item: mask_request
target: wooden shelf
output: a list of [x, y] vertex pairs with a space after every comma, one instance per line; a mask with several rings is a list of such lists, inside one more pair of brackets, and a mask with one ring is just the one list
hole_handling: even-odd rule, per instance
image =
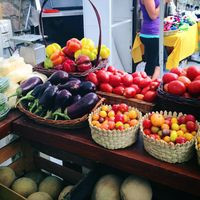
[[23, 114], [21, 113], [17, 110], [11, 110], [8, 115], [4, 120], [0, 121], [0, 139], [6, 136], [11, 130], [11, 123], [16, 119], [18, 118]]
[[169, 186], [176, 189], [191, 193], [195, 195], [200, 196], [199, 190], [200, 184], [200, 168], [197, 164], [196, 157], [192, 160], [184, 164], [172, 164], [160, 161], [150, 156], [143, 148], [143, 144], [141, 138], [138, 139], [137, 143], [130, 147], [122, 150], [118, 150], [112, 151], [105, 149], [94, 143], [91, 137], [89, 128], [72, 130], [61, 130], [53, 128], [49, 128], [35, 123], [25, 117], [21, 117], [13, 122], [13, 129], [18, 134], [31, 141], [50, 146], [61, 150], [67, 152], [101, 163], [105, 165], [109, 166], [125, 171], [129, 173], [137, 174], [144, 177], [148, 178], [153, 181]]

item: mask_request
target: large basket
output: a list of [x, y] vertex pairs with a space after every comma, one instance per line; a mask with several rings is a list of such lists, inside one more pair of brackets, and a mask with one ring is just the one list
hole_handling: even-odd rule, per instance
[[[143, 139], [144, 143], [144, 147], [147, 152], [154, 157], [160, 160], [171, 163], [181, 163], [190, 160], [193, 155], [194, 151], [194, 148], [195, 138], [194, 138], [190, 141], [185, 142], [187, 143], [181, 144], [176, 144], [168, 143], [162, 140], [154, 140], [156, 139], [150, 137], [143, 132], [143, 126], [142, 126], [144, 119], [147, 119], [151, 113], [149, 114], [147, 114], [142, 118], [140, 126], [141, 132]], [[184, 114], [180, 113], [174, 112], [161, 111], [160, 110], [160, 114], [163, 114], [165, 118], [166, 117], [178, 117]], [[159, 113], [159, 112], [157, 112], [155, 113]]]
[[[200, 148], [198, 148], [197, 143], [198, 145], [197, 139], [196, 137], [195, 142], [195, 146], [197, 155], [197, 159], [199, 166], [200, 164]], [[200, 132], [199, 131], [198, 136], [200, 136]]]
[[191, 98], [186, 98], [168, 93], [163, 90], [163, 84], [161, 84], [158, 89], [157, 92], [157, 97], [158, 95], [157, 101], [157, 105], [158, 109], [163, 110], [171, 111], [182, 112], [184, 109], [184, 113], [188, 114], [192, 114], [196, 116], [197, 119], [200, 119], [199, 111], [200, 109], [200, 103], [199, 99]]
[[[136, 142], [137, 138], [138, 131], [139, 127], [139, 122], [136, 126], [132, 127], [129, 128], [122, 131], [118, 130], [104, 130], [97, 127], [93, 126], [91, 122], [92, 120], [92, 116], [94, 113], [98, 113], [100, 110], [100, 108], [97, 109], [89, 115], [89, 119], [88, 119], [92, 137], [95, 142], [100, 145], [108, 149], [121, 149], [130, 146]], [[136, 110], [138, 114], [138, 121], [140, 122], [142, 115], [135, 107], [134, 110]], [[131, 109], [133, 109], [133, 107], [129, 107], [129, 111]]]
[[[92, 68], [84, 72], [74, 72], [72, 73], [73, 72], [69, 73], [69, 74], [76, 77], [82, 77], [86, 76], [91, 72], [93, 72], [99, 69], [106, 67], [108, 62], [108, 59], [105, 59], [98, 62], [100, 63], [96, 66], [95, 67], [95, 63]], [[48, 69], [44, 68], [44, 64], [42, 63], [40, 64], [39, 64], [35, 66], [34, 66], [33, 70], [41, 73], [44, 74], [49, 77], [50, 76], [55, 72], [58, 70], [54, 69]]]
[[[45, 119], [37, 115], [32, 113], [24, 108], [22, 104], [20, 102], [17, 107], [18, 107], [21, 112], [25, 114], [28, 118], [32, 119], [36, 122], [41, 124], [53, 127], [65, 129], [72, 129], [81, 128], [87, 126], [87, 124], [88, 114], [84, 115], [83, 117], [71, 120], [59, 120]], [[99, 97], [100, 100], [99, 101], [93, 109], [92, 111], [94, 111], [96, 109], [103, 103], [104, 99], [105, 98]]]
[[110, 104], [116, 104], [125, 103], [130, 106], [133, 107], [137, 108], [137, 109], [143, 113], [147, 113], [152, 111], [155, 105], [154, 103], [151, 103], [137, 99], [133, 98], [127, 98], [123, 96], [117, 95], [112, 93], [108, 93], [99, 91], [97, 91], [97, 95], [98, 94], [105, 98], [105, 103]]

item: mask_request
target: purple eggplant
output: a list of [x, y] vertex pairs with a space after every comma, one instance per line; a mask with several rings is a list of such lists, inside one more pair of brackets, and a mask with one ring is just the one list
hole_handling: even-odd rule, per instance
[[48, 78], [48, 81], [50, 81], [52, 85], [64, 84], [68, 81], [69, 77], [68, 73], [64, 71], [60, 70], [59, 70], [55, 72]]
[[99, 99], [97, 95], [94, 93], [89, 93], [84, 96], [77, 102], [65, 108], [65, 109], [64, 113], [58, 113], [60, 112], [54, 113], [54, 114], [62, 117], [66, 119], [74, 119], [79, 118], [83, 116], [88, 113], [90, 113], [93, 108], [94, 108], [97, 103]]
[[79, 91], [81, 83], [81, 81], [77, 79], [78, 80], [73, 80], [66, 83], [62, 85], [58, 85], [58, 89], [60, 90], [65, 89], [69, 91], [73, 94], [75, 94]]
[[72, 103], [75, 103], [81, 99], [81, 95], [77, 94], [78, 95], [72, 96]]
[[80, 86], [79, 93], [80, 94], [83, 96], [88, 93], [93, 92], [97, 91], [96, 90], [96, 85], [93, 83], [89, 81], [85, 81], [83, 82], [82, 82]]

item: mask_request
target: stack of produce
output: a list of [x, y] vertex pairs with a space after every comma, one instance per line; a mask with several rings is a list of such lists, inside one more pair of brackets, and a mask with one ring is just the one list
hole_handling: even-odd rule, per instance
[[[92, 68], [92, 62], [96, 60], [97, 56], [97, 49], [94, 43], [91, 39], [87, 38], [83, 38], [82, 40], [75, 39], [77, 38], [72, 38], [66, 42], [66, 46], [61, 49], [60, 45], [56, 43], [51, 44], [46, 47], [46, 59], [44, 63], [44, 68], [48, 69], [52, 69], [63, 70], [67, 72], [83, 72], [88, 70]], [[102, 45], [100, 51], [100, 58], [102, 59], [106, 59], [108, 58], [110, 54], [110, 50], [104, 45]]]
[[171, 94], [184, 97], [187, 98], [200, 98], [200, 68], [196, 66], [191, 66], [185, 69], [177, 68], [172, 69], [169, 73], [164, 74], [163, 78], [162, 79], [164, 86], [164, 91], [165, 91]]
[[64, 119], [66, 120], [79, 118], [90, 112], [95, 106], [99, 100], [98, 96], [94, 93], [96, 89], [96, 87], [92, 82], [88, 81], [81, 81], [76, 78], [69, 77], [68, 73], [60, 70], [58, 70], [50, 76], [48, 80], [44, 83], [42, 83], [41, 79], [37, 77], [33, 77], [29, 79], [22, 83], [17, 91], [18, 95], [20, 98], [18, 103], [22, 101], [23, 105], [28, 110], [32, 113], [36, 115], [40, 116], [46, 119]]
[[135, 98], [141, 100], [143, 100], [149, 102], [154, 102], [154, 101], [156, 97], [156, 91], [160, 83], [160, 80], [155, 80], [153, 81], [150, 77], [149, 78], [145, 72], [134, 72], [133, 74], [129, 74], [121, 70], [116, 69], [112, 66], [108, 66], [108, 69], [104, 68], [94, 73], [90, 73], [86, 78], [88, 80], [92, 82], [97, 86], [100, 91], [109, 93], [113, 93], [119, 95], [124, 96], [127, 98]]
[[105, 147], [105, 148], [112, 149], [124, 148], [131, 145], [136, 141], [137, 137], [137, 131], [139, 127], [139, 122], [141, 117], [141, 113], [136, 109], [132, 107], [127, 107], [129, 106], [123, 103], [121, 104], [107, 105], [103, 105], [92, 113], [90, 114], [89, 119], [89, 123], [91, 130], [92, 138], [99, 144]]
[[8, 104], [7, 103], [7, 98], [4, 94], [0, 93], [0, 120], [5, 118], [10, 110], [10, 108]]
[[196, 23], [195, 19], [192, 18], [194, 17], [188, 16], [170, 16], [164, 19], [164, 31], [183, 30], [181, 31], [188, 30], [189, 26], [191, 26], [195, 24]]
[[199, 125], [194, 116], [190, 114], [186, 115], [174, 113], [168, 112], [170, 113], [164, 112], [157, 113], [152, 113], [145, 115], [142, 121], [141, 125], [141, 129], [143, 136], [145, 149], [152, 155], [157, 158], [165, 161], [174, 163], [177, 162], [183, 162], [189, 160], [193, 154], [192, 155], [193, 150], [194, 140], [196, 136], [199, 129]]

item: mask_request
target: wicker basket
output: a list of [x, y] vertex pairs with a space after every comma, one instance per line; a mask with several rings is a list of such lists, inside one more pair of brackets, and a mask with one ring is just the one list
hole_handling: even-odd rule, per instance
[[99, 91], [97, 91], [97, 95], [98, 94], [106, 99], [105, 102], [105, 103], [110, 104], [114, 104], [125, 103], [130, 106], [133, 107], [137, 108], [137, 109], [143, 113], [147, 113], [152, 111], [155, 105], [155, 104], [144, 101], [138, 99], [132, 98], [127, 98], [123, 96], [117, 95], [112, 93], [108, 93]]
[[[93, 72], [99, 69], [106, 67], [108, 62], [108, 59], [103, 59], [105, 60], [101, 60], [97, 66], [93, 65], [94, 66], [90, 69], [84, 72], [78, 72], [68, 73], [71, 75], [75, 77], [82, 77], [86, 76], [91, 72]], [[33, 70], [41, 73], [46, 75], [48, 77], [52, 75], [52, 74], [58, 70], [54, 69], [46, 69], [45, 70], [44, 65], [42, 62], [41, 64], [34, 66]]]
[[[143, 124], [144, 119], [147, 119], [151, 113], [149, 114], [147, 114], [142, 118], [140, 126], [142, 137], [143, 135], [144, 146], [145, 150], [151, 155], [156, 158], [163, 161], [171, 163], [180, 163], [188, 161], [193, 155], [194, 151], [194, 148], [195, 138], [194, 138], [190, 141], [185, 142], [187, 143], [181, 144], [176, 144], [168, 143], [162, 140], [156, 140], [144, 134], [143, 129], [142, 122]], [[162, 114], [166, 117], [178, 117], [184, 114], [181, 113], [173, 112], [161, 111], [160, 110], [160, 114]], [[159, 112], [155, 112], [158, 113], [159, 113]]]
[[[138, 131], [139, 127], [139, 123], [136, 126], [132, 127], [129, 128], [122, 131], [116, 130], [104, 130], [97, 127], [93, 126], [91, 122], [92, 120], [92, 116], [94, 113], [98, 113], [100, 110], [100, 108], [97, 109], [89, 115], [89, 119], [88, 119], [92, 137], [95, 142], [100, 145], [108, 149], [121, 149], [130, 146], [136, 142], [137, 138]], [[138, 114], [138, 119], [139, 121], [140, 122], [142, 115], [138, 110], [134, 108], [134, 110], [136, 110]], [[133, 107], [129, 107], [129, 111], [131, 109], [133, 109]]]
[[163, 90], [163, 84], [161, 84], [158, 89], [157, 92], [157, 97], [158, 95], [157, 101], [157, 105], [158, 109], [170, 111], [182, 112], [184, 109], [184, 113], [188, 114], [192, 114], [196, 116], [197, 119], [200, 119], [199, 111], [200, 109], [200, 103], [199, 99], [191, 98], [186, 98], [168, 93]]
[[[87, 121], [88, 117], [88, 114], [84, 115], [83, 117], [71, 120], [59, 120], [45, 119], [37, 115], [32, 113], [24, 108], [22, 104], [20, 102], [17, 107], [18, 107], [21, 112], [25, 114], [25, 115], [31, 119], [32, 119], [36, 122], [41, 124], [53, 127], [67, 129], [75, 129], [84, 127], [88, 125]], [[99, 101], [93, 109], [92, 111], [93, 111], [99, 107], [103, 102], [105, 99], [99, 96]]]
[[[198, 145], [197, 139], [196, 137], [195, 142], [195, 146], [197, 155], [197, 159], [199, 166], [200, 164], [200, 148], [198, 148], [197, 143]], [[200, 136], [200, 132], [198, 132], [198, 136]]]

